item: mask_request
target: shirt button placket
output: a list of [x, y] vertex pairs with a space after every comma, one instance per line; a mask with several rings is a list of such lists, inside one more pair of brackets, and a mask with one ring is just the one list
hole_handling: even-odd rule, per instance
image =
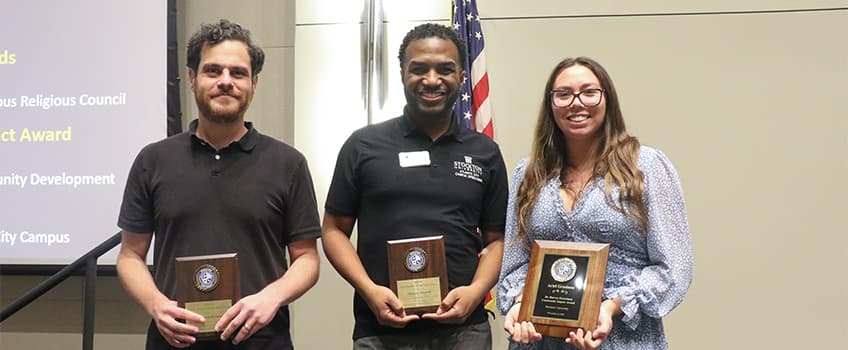
[[214, 153], [213, 159], [214, 159], [212, 167], [211, 176], [216, 177], [220, 175], [221, 163], [221, 161], [222, 157], [220, 153], [216, 153], [215, 155]]
[[430, 159], [430, 168], [429, 174], [431, 180], [437, 178], [440, 171], [439, 166], [439, 162], [441, 159], [438, 148], [437, 148], [435, 143], [430, 146], [428, 150]]

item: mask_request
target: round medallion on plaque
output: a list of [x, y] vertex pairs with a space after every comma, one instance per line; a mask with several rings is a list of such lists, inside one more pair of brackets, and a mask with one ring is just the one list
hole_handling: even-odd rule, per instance
[[426, 267], [427, 261], [427, 256], [426, 251], [418, 247], [415, 247], [410, 249], [407, 253], [405, 261], [405, 266], [407, 270], [414, 273], [422, 271]]
[[571, 259], [567, 257], [563, 257], [558, 259], [552, 264], [551, 269], [551, 275], [554, 280], [558, 282], [566, 282], [570, 280], [575, 276], [577, 268], [576, 267], [576, 263]]
[[220, 272], [215, 266], [208, 264], [203, 265], [199, 266], [195, 273], [194, 284], [197, 289], [202, 292], [209, 292], [213, 290], [218, 286], [220, 278]]

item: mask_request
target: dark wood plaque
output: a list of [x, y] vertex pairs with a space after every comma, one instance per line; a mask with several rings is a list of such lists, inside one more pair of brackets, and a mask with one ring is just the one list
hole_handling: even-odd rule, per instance
[[568, 333], [577, 329], [592, 330], [596, 328], [601, 304], [609, 249], [609, 244], [535, 240], [532, 245], [527, 278], [524, 289], [518, 320], [532, 322], [537, 332], [548, 336], [568, 338]]
[[176, 298], [179, 306], [188, 310], [202, 315], [205, 319], [204, 323], [190, 323], [200, 328], [196, 338], [202, 340], [217, 339], [220, 335], [214, 331], [214, 327], [222, 315], [235, 303], [240, 299], [240, 287], [238, 257], [236, 253], [225, 254], [182, 257], [177, 257], [175, 266], [176, 286]]
[[407, 314], [435, 313], [447, 293], [448, 284], [444, 242], [443, 236], [432, 236], [420, 238], [387, 241], [389, 282], [391, 290], [396, 294], [403, 305]]

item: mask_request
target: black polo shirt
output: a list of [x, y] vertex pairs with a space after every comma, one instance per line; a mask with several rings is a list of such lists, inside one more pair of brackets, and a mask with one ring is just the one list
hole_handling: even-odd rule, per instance
[[[497, 144], [487, 137], [451, 122], [449, 130], [435, 141], [420, 130], [405, 115], [382, 123], [365, 127], [353, 133], [345, 143], [340, 151], [325, 207], [331, 214], [357, 218], [358, 237], [357, 246], [358, 254], [371, 279], [377, 284], [388, 286], [386, 241], [444, 234], [448, 269], [449, 289], [470, 284], [478, 265], [478, 254], [484, 246], [477, 229], [503, 231], [508, 191], [507, 176], [503, 159]], [[380, 326], [364, 300], [358, 294], [354, 296], [354, 314], [356, 321], [353, 338], [402, 333], [442, 325], [426, 320], [415, 321], [402, 330]], [[480, 303], [465, 324], [484, 322], [487, 316]], [[424, 162], [422, 152], [429, 156], [429, 162]]]
[[[172, 300], [175, 296], [174, 262], [176, 257], [237, 252], [239, 256], [241, 291], [243, 296], [254, 294], [283, 275], [287, 271], [286, 247], [289, 242], [319, 237], [321, 233], [312, 179], [304, 156], [292, 147], [258, 132], [249, 122], [244, 124], [249, 130], [241, 139], [220, 150], [216, 150], [195, 135], [198, 121], [194, 120], [189, 131], [146, 146], [138, 155], [129, 173], [118, 223], [119, 227], [130, 232], [154, 234], [154, 279], [159, 289]], [[280, 308], [274, 320], [253, 337], [284, 336], [290, 345], [288, 306]]]

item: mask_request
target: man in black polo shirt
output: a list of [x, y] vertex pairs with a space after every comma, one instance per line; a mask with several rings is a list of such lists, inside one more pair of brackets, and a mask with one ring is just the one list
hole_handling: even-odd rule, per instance
[[[322, 239], [325, 253], [338, 272], [357, 290], [354, 299], [354, 349], [491, 349], [491, 334], [482, 300], [497, 280], [503, 248], [503, 235], [508, 186], [504, 162], [496, 144], [487, 137], [457, 125], [452, 112], [465, 71], [461, 42], [452, 30], [441, 25], [425, 24], [415, 28], [406, 35], [399, 52], [402, 78], [407, 105], [402, 116], [382, 123], [365, 127], [353, 133], [341, 148], [326, 203]], [[436, 312], [422, 315], [407, 314], [402, 304], [389, 288], [386, 241], [428, 236], [444, 235], [448, 271], [449, 291]], [[354, 223], [358, 223], [358, 247], [354, 249], [349, 239]]]
[[[190, 84], [199, 110], [199, 118], [191, 123], [189, 131], [146, 146], [138, 155], [129, 174], [118, 224], [123, 229], [122, 242], [117, 264], [120, 279], [129, 293], [152, 317], [146, 349], [193, 348], [200, 349], [291, 349], [288, 306], [317, 282], [319, 262], [315, 240], [320, 234], [314, 189], [305, 158], [294, 148], [258, 132], [243, 116], [253, 96], [265, 55], [251, 40], [249, 30], [223, 19], [217, 24], [205, 25], [189, 40], [187, 52]], [[204, 322], [200, 315], [177, 306], [175, 299], [175, 278], [174, 263], [176, 257], [217, 254], [238, 252], [241, 299], [227, 310], [215, 326], [222, 340], [199, 341], [194, 337], [199, 328], [178, 321]], [[148, 272], [145, 260], [154, 233], [154, 275]], [[291, 267], [286, 264], [286, 246], [291, 259]]]

